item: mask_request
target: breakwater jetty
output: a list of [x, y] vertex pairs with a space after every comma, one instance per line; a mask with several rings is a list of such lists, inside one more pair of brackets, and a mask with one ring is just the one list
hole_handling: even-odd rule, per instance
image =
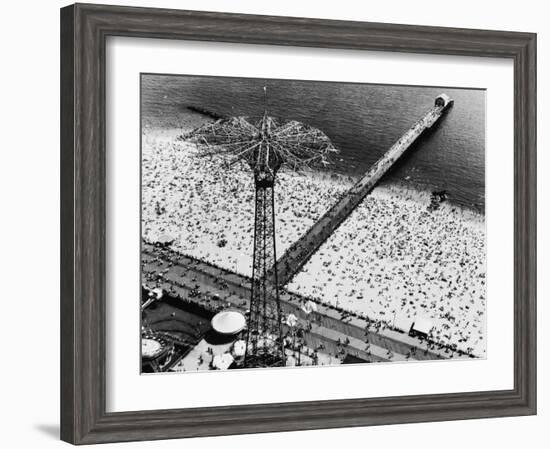
[[441, 94], [435, 98], [434, 106], [419, 120], [411, 126], [369, 170], [362, 178], [347, 191], [339, 201], [335, 204], [299, 239], [286, 251], [276, 263], [279, 286], [286, 286], [311, 257], [319, 248], [349, 216], [394, 164], [426, 130], [432, 127], [442, 116], [447, 109], [453, 104], [453, 100], [445, 94]]

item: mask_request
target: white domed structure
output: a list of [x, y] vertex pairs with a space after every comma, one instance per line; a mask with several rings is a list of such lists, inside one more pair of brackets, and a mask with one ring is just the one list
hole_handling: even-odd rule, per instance
[[244, 329], [246, 322], [244, 315], [237, 311], [222, 311], [214, 316], [211, 322], [213, 327], [215, 331], [221, 334], [227, 335], [231, 335], [236, 334]]

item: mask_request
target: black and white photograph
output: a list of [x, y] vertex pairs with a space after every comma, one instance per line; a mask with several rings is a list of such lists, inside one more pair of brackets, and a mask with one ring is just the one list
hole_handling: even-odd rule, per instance
[[141, 373], [186, 372], [248, 368], [299, 367], [384, 362], [443, 361], [486, 358], [485, 90], [438, 86], [417, 86], [142, 73], [141, 78]]
[[542, 448], [550, 430], [550, 388], [544, 388], [550, 361], [549, 306], [550, 280], [550, 176], [550, 152], [543, 150], [550, 116], [550, 90], [543, 81], [550, 70], [550, 10], [543, 1], [443, 3], [437, 0], [380, 2], [293, 0], [262, 2], [255, 0], [131, 0], [71, 2], [6, 2], [3, 11], [2, 127], [3, 131], [3, 291], [2, 448], [59, 449], [70, 446], [142, 449], [248, 449], [370, 447], [418, 449]]

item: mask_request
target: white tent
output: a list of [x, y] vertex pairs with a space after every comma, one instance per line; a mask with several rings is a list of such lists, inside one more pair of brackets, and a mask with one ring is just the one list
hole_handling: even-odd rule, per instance
[[418, 332], [422, 333], [426, 335], [429, 335], [433, 327], [433, 323], [428, 319], [423, 317], [416, 317], [412, 327], [416, 332]]
[[233, 363], [234, 359], [232, 355], [228, 353], [224, 353], [226, 354], [219, 354], [215, 356], [214, 356], [212, 364], [215, 369], [224, 370], [229, 368], [229, 366]]

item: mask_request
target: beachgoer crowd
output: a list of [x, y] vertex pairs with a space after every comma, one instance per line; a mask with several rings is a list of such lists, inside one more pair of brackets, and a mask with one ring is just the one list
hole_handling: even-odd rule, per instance
[[[375, 189], [323, 245], [287, 287], [293, 291], [405, 330], [418, 317], [431, 320], [434, 325], [431, 336], [435, 341], [456, 346], [477, 356], [485, 356], [485, 229], [483, 216], [445, 202], [436, 210], [429, 210], [430, 195], [400, 188], [383, 186]], [[244, 164], [229, 166], [221, 157], [200, 157], [193, 145], [177, 139], [177, 135], [158, 134], [155, 130], [147, 130], [142, 137], [142, 237], [149, 242], [173, 238], [172, 249], [250, 277], [252, 266], [254, 206], [254, 188], [252, 174]], [[282, 170], [278, 175], [275, 190], [276, 236], [278, 257], [309, 228], [352, 186], [348, 178], [318, 174], [297, 174]]]

